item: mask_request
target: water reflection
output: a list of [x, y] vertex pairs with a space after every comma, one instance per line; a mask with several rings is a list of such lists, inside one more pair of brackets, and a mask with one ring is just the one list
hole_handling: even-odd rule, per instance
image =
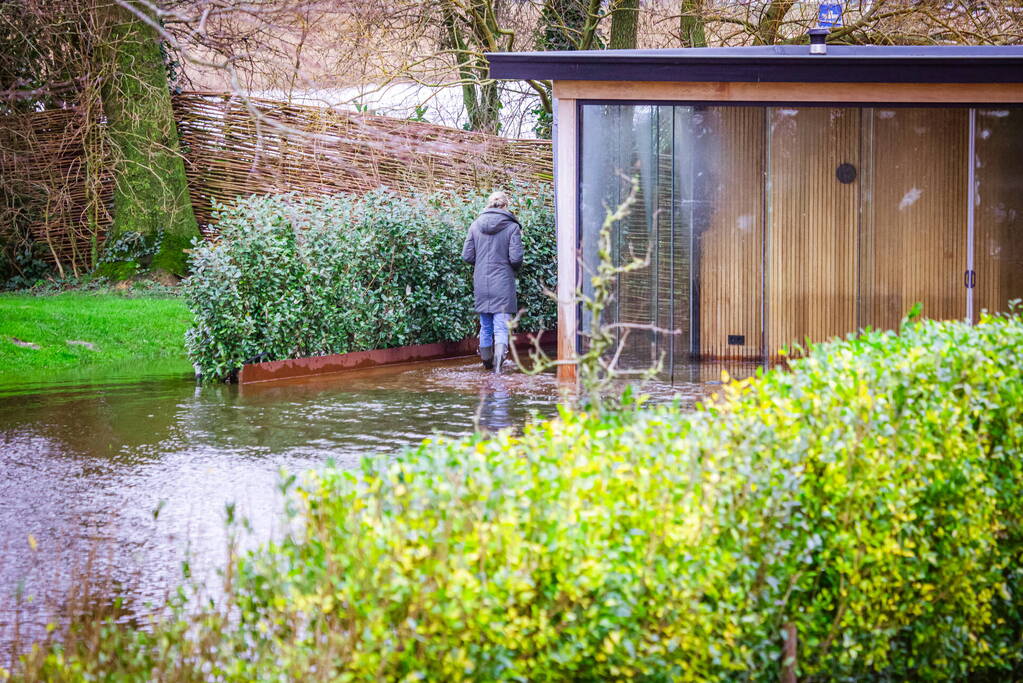
[[492, 433], [514, 425], [511, 414], [512, 402], [512, 395], [505, 382], [503, 374], [482, 385], [479, 392], [480, 401], [477, 410], [477, 420], [481, 431]]

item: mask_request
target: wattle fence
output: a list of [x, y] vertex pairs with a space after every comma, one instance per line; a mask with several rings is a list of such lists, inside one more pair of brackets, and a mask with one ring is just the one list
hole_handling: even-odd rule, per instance
[[101, 139], [91, 118], [79, 109], [58, 109], [17, 116], [0, 117], [0, 248], [9, 253], [32, 243], [45, 244], [45, 259], [72, 273], [90, 268], [111, 220], [108, 210], [112, 194], [111, 174], [101, 165], [104, 157]]
[[208, 225], [211, 202], [243, 195], [296, 191], [303, 194], [362, 192], [384, 185], [400, 193], [440, 190], [479, 190], [521, 182], [552, 180], [552, 155], [550, 141], [508, 139], [431, 124], [306, 105], [197, 93], [177, 95], [174, 103], [188, 168], [192, 198], [200, 225]]
[[[552, 149], [549, 141], [510, 139], [430, 124], [328, 108], [214, 93], [192, 92], [175, 95], [173, 102], [196, 216], [205, 235], [215, 232], [211, 219], [213, 201], [228, 201], [237, 196], [293, 191], [303, 194], [362, 192], [384, 185], [400, 193], [440, 190], [486, 190], [493, 187], [552, 180]], [[74, 108], [0, 118], [0, 246], [29, 241], [46, 244], [46, 258], [67, 271], [81, 272], [90, 268], [111, 222], [112, 177], [107, 167], [109, 156], [102, 147], [101, 122]]]

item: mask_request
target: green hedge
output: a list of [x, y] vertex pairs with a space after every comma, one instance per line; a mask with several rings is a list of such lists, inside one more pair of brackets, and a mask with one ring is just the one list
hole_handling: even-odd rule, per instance
[[[291, 194], [240, 199], [217, 210], [218, 241], [197, 245], [191, 257], [191, 275], [183, 284], [196, 321], [186, 338], [190, 357], [208, 379], [225, 379], [247, 362], [301, 357], [462, 339], [477, 332], [476, 316], [473, 312], [471, 268], [459, 258], [466, 230], [484, 205], [484, 195], [433, 194], [404, 198], [382, 189], [362, 196], [301, 197]], [[543, 293], [556, 285], [555, 239], [549, 187], [514, 190], [512, 207], [522, 223], [525, 260], [519, 276], [520, 305], [526, 309], [520, 328], [528, 330], [552, 329], [557, 314], [554, 302]]]
[[1023, 572], [1023, 318], [986, 318], [978, 325], [926, 322], [908, 325], [900, 335], [878, 332], [817, 347], [785, 370], [727, 386], [724, 397], [691, 414], [669, 405], [597, 417], [565, 410], [556, 421], [528, 426], [522, 435], [429, 442], [395, 460], [366, 460], [360, 473], [327, 468], [294, 490], [298, 531], [234, 564], [229, 600], [219, 613], [146, 631], [111, 626], [71, 650], [51, 650], [32, 670], [40, 678], [84, 677], [96, 672], [137, 681], [159, 669], [164, 680], [519, 681], [777, 681], [782, 667], [783, 630], [791, 623], [797, 631], [800, 681], [1020, 679]]
[[800, 680], [948, 679], [988, 670], [1008, 673], [1021, 662], [1021, 516], [1023, 504], [1023, 320], [1016, 317], [977, 324], [920, 322], [897, 334], [873, 332], [849, 341], [821, 345], [786, 371], [729, 386], [726, 398], [690, 415], [667, 406], [600, 419], [565, 412], [558, 421], [527, 427], [523, 436], [430, 443], [395, 462], [367, 466], [362, 476], [329, 469], [300, 490], [306, 532], [243, 561], [238, 575], [243, 642], [261, 643], [247, 675], [274, 661], [293, 676], [311, 667], [334, 669], [356, 680], [646, 680], [685, 681], [778, 680], [785, 624], [796, 625]]

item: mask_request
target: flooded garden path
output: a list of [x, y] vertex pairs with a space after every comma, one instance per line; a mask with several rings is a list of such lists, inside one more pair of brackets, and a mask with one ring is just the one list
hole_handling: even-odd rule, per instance
[[[516, 372], [498, 376], [482, 372], [472, 359], [458, 359], [307, 379], [251, 385], [196, 386], [182, 361], [151, 362], [55, 379], [0, 384], [0, 535], [0, 641], [16, 622], [30, 632], [44, 627], [83, 576], [101, 576], [139, 610], [148, 602], [156, 604], [181, 580], [184, 560], [200, 581], [212, 581], [226, 557], [225, 507], [229, 504], [252, 526], [242, 545], [263, 542], [282, 530], [281, 471], [297, 473], [334, 461], [339, 467], [354, 468], [364, 456], [387, 457], [432, 435], [455, 437], [471, 434], [476, 424], [483, 429], [520, 428], [533, 414], [541, 419], [554, 415], [560, 394], [554, 375], [529, 376]], [[694, 383], [652, 387], [660, 396], [696, 400], [708, 386]]]

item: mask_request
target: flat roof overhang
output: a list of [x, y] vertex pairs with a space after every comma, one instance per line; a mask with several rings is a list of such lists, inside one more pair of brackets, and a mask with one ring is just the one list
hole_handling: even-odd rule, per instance
[[589, 81], [788, 83], [1023, 83], [1023, 46], [849, 46], [828, 44], [826, 55], [810, 55], [808, 45], [719, 48], [692, 48], [645, 50], [609, 50], [487, 53], [491, 76], [498, 79]]

